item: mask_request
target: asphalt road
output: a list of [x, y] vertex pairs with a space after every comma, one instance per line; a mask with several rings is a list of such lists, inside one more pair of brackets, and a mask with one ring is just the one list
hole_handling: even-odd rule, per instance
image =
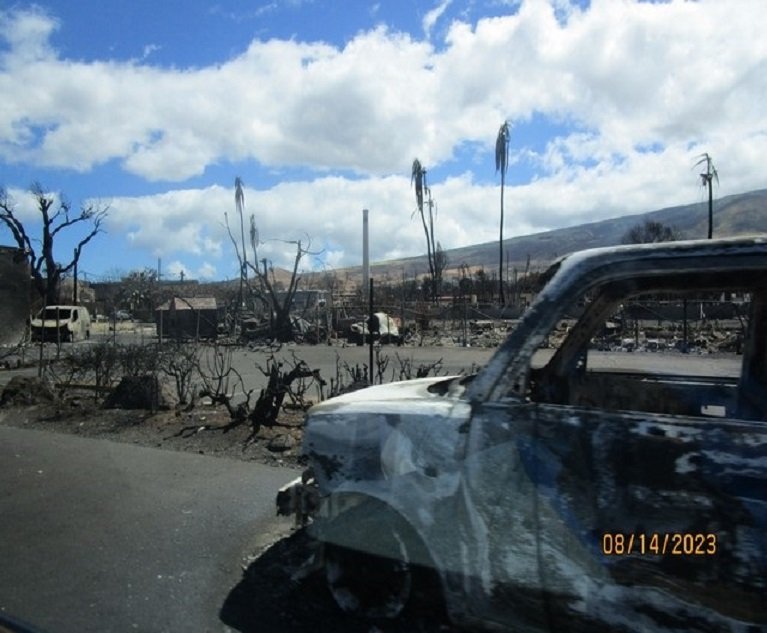
[[[412, 377], [416, 376], [416, 370], [421, 364], [430, 365], [441, 360], [440, 375], [454, 375], [462, 372], [467, 373], [488, 361], [495, 350], [483, 348], [441, 347], [400, 347], [387, 345], [380, 348], [380, 358], [388, 357], [388, 364], [384, 372], [384, 382], [390, 382], [395, 371], [394, 379], [399, 377], [400, 363], [409, 363], [412, 369]], [[321, 377], [329, 383], [330, 379], [335, 380], [337, 370], [336, 353], [339, 359], [338, 367], [342, 380], [347, 384], [351, 383], [350, 377], [344, 366], [344, 362], [351, 368], [369, 365], [369, 347], [353, 346], [341, 347], [322, 345], [286, 345], [275, 355], [285, 363], [285, 368], [289, 368], [296, 359], [304, 360], [312, 370], [319, 369]], [[261, 387], [266, 385], [266, 378], [260, 368], [266, 366], [266, 354], [262, 351], [248, 351], [240, 348], [233, 351], [233, 364], [240, 372], [247, 386], [256, 386]]]
[[[392, 381], [392, 373], [398, 378], [401, 363], [410, 363], [413, 377], [420, 364], [429, 365], [441, 360], [440, 375], [451, 375], [474, 371], [491, 357], [495, 350], [488, 348], [438, 347], [401, 347], [386, 345], [380, 349], [380, 358], [388, 357], [388, 366], [384, 372], [385, 382]], [[355, 346], [300, 345], [286, 344], [275, 355], [289, 367], [297, 359], [305, 361], [312, 370], [319, 369], [323, 379], [329, 383], [330, 379], [336, 380], [337, 368], [346, 385], [352, 381], [344, 366], [344, 362], [351, 368], [369, 364], [369, 347]], [[247, 388], [258, 390], [266, 385], [267, 379], [261, 368], [265, 368], [269, 354], [266, 350], [252, 351], [244, 346], [232, 348], [232, 366], [240, 373]], [[0, 386], [4, 385], [15, 375], [37, 375], [37, 367], [26, 367], [22, 369], [0, 371]], [[157, 341], [148, 337], [143, 339], [125, 333], [116, 339], [118, 343], [144, 344]], [[98, 337], [92, 337], [90, 341], [63, 344], [63, 351], [68, 352], [74, 346], [83, 347], [98, 341]], [[49, 358], [55, 357], [55, 346], [49, 344], [45, 351]], [[35, 354], [32, 358], [36, 359], [39, 352], [30, 349], [29, 354]], [[316, 400], [316, 395], [312, 392], [309, 397]], [[339, 359], [337, 366], [336, 353]]]
[[198, 455], [173, 452], [45, 432], [0, 426], [0, 610], [52, 633], [113, 632], [229, 631], [218, 616], [228, 594], [241, 578], [244, 559], [259, 545], [290, 529], [288, 520], [274, 518], [274, 491], [297, 475], [297, 471]]

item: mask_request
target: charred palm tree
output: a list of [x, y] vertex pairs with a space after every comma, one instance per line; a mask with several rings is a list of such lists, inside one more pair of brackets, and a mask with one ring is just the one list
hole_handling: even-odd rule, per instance
[[505, 180], [508, 164], [509, 142], [509, 129], [508, 122], [504, 121], [499, 130], [496, 141], [495, 152], [495, 159], [496, 173], [500, 172], [501, 177], [500, 218], [499, 255], [499, 298], [502, 305], [505, 304], [505, 300], [503, 282], [503, 237], [504, 215], [504, 198]]
[[712, 181], [715, 180], [719, 185], [718, 173], [714, 165], [711, 156], [707, 153], [700, 155], [700, 159], [695, 165], [696, 167], [705, 163], [706, 167], [704, 172], [700, 174], [702, 186], [707, 187], [708, 191], [708, 239], [712, 239], [713, 235], [713, 206]]
[[238, 301], [238, 311], [240, 310], [243, 302], [244, 291], [244, 287], [247, 283], [247, 255], [245, 243], [244, 222], [244, 211], [245, 201], [243, 189], [243, 182], [240, 177], [236, 177], [235, 182], [235, 206], [240, 219], [241, 229], [242, 255], [240, 262], [240, 279]]
[[[417, 158], [413, 160], [411, 176], [411, 184], [414, 184], [417, 207], [417, 211], [419, 212], [425, 234], [427, 247], [427, 254], [430, 277], [433, 287], [435, 279], [435, 273], [432, 250], [433, 234], [433, 222], [431, 235], [424, 211], [424, 197], [429, 195], [426, 176], [427, 173]], [[429, 212], [431, 220], [431, 207]], [[432, 288], [432, 295], [434, 292], [434, 288]]]

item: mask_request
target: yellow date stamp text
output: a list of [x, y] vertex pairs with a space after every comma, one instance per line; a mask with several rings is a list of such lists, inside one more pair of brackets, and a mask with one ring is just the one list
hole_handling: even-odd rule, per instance
[[698, 556], [711, 556], [717, 553], [718, 544], [716, 534], [687, 532], [677, 533], [640, 533], [604, 532], [601, 538], [601, 550], [603, 555], [610, 556], [649, 555]]

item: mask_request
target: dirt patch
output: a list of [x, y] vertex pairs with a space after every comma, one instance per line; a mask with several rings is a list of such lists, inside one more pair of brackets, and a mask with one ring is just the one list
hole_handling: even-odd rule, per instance
[[252, 461], [274, 466], [301, 466], [300, 450], [305, 412], [291, 410], [283, 411], [276, 427], [262, 427], [254, 438], [250, 438], [252, 429], [247, 424], [224, 431], [231, 419], [221, 407], [200, 406], [190, 411], [157, 411], [114, 409], [102, 409], [94, 406], [92, 396], [72, 397], [62, 402], [36, 404], [29, 406], [7, 406], [0, 408], [0, 424], [107, 439], [144, 446]]

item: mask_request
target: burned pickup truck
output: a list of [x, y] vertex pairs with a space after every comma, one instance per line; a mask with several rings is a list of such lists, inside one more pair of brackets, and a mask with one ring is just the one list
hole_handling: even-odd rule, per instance
[[[483, 370], [473, 377], [423, 379], [374, 387], [335, 398], [310, 410], [303, 447], [312, 467], [303, 480], [281, 494], [282, 508], [314, 508], [308, 529], [323, 549], [322, 563], [329, 587], [341, 608], [375, 617], [396, 616], [413, 601], [429, 599], [457, 623], [523, 631], [766, 631], [767, 627], [767, 276], [767, 237], [629, 246], [591, 250], [568, 256], [550, 268], [548, 284]], [[613, 350], [594, 341], [634, 302], [645, 301], [657, 307], [688, 305], [704, 299], [731, 300], [733, 323], [742, 330], [742, 353], [684, 353], [672, 345], [660, 352]], [[567, 331], [556, 349], [545, 348], [555, 332]], [[674, 322], [673, 333], [680, 335], [685, 324]]]

